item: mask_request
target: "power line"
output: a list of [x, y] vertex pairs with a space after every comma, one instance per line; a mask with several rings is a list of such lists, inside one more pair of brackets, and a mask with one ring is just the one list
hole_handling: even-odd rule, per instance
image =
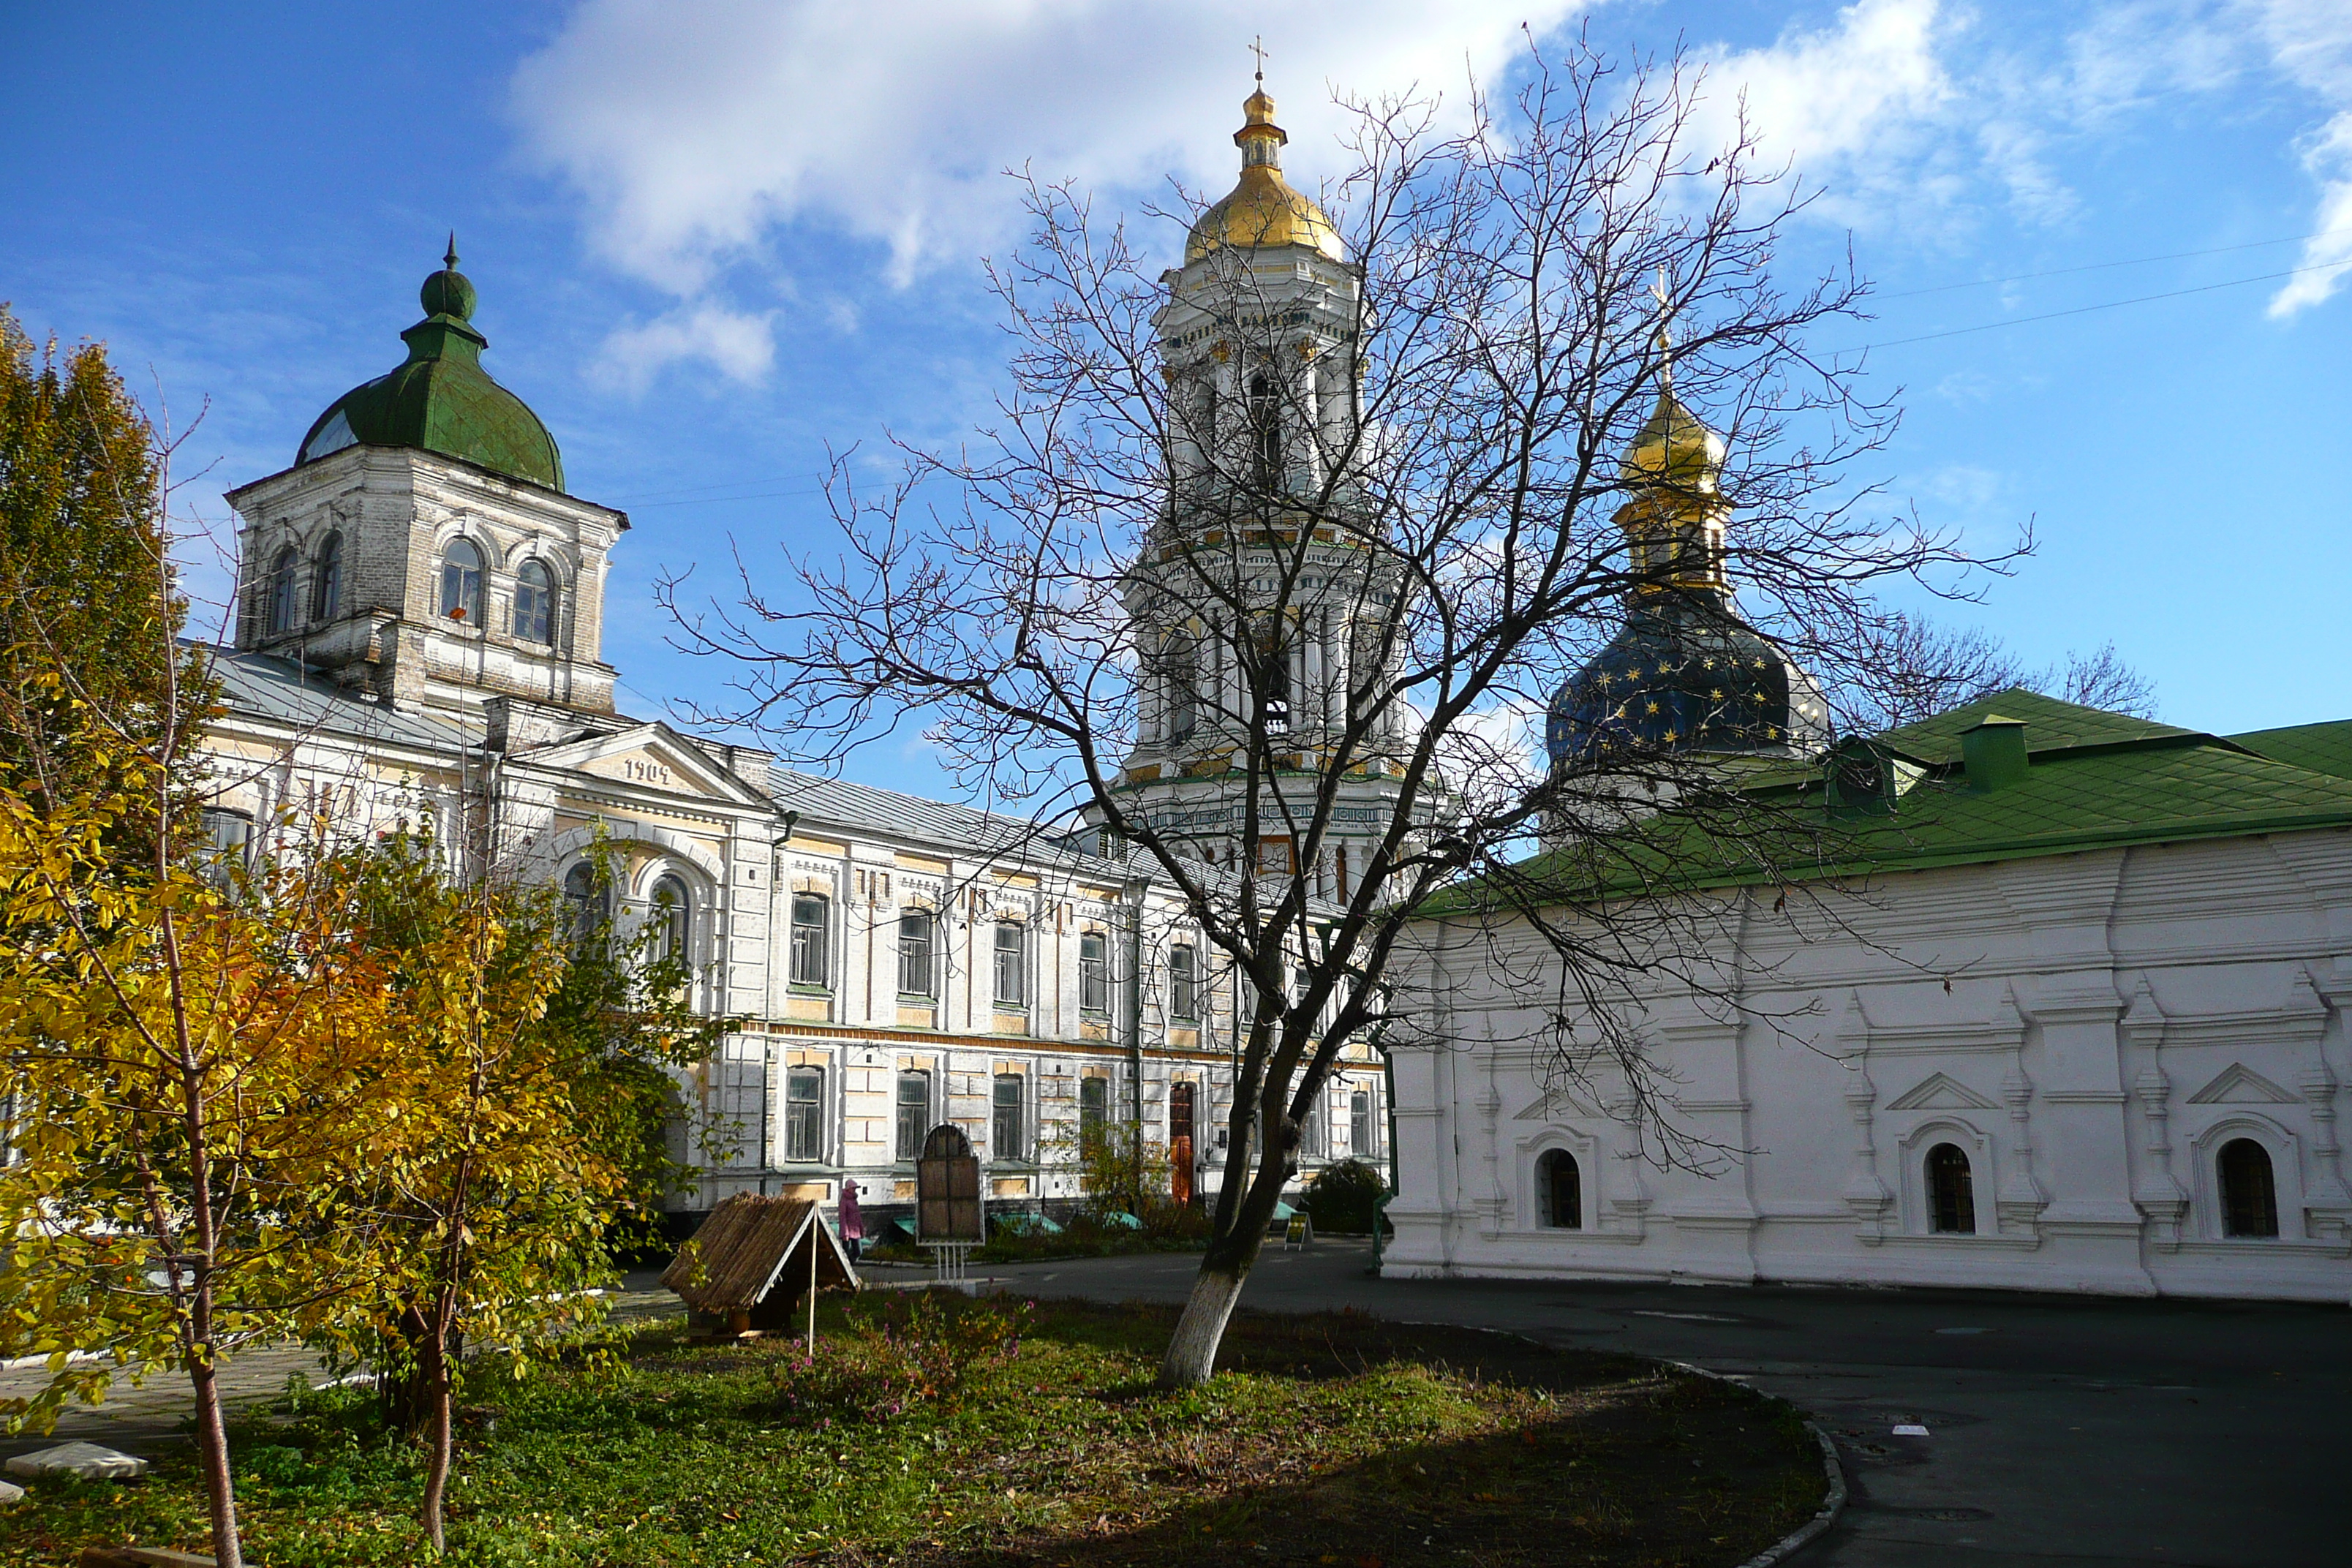
[[2063, 318], [2128, 306], [2292, 278], [2308, 272], [2352, 268], [2352, 258], [2331, 262], [2314, 264], [2277, 272], [2105, 302], [1863, 345], [1848, 352], [1859, 352], [1927, 342]]
[[2305, 241], [2352, 231], [2337, 227], [2305, 235], [2196, 250], [2081, 265], [2000, 278], [1968, 281], [1874, 295], [1875, 300], [1893, 300], [1982, 287], [2177, 259], [2192, 258]]

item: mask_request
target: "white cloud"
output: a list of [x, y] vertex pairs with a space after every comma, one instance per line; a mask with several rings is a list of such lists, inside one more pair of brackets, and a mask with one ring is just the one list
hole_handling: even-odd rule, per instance
[[1826, 186], [1842, 205], [1882, 190], [1901, 167], [1931, 152], [1937, 123], [1958, 92], [1937, 51], [1941, 35], [1950, 30], [1937, 0], [1862, 0], [1840, 12], [1832, 26], [1787, 33], [1767, 48], [1723, 53], [1709, 68], [1710, 98], [1718, 124], [1727, 114], [1731, 91], [1742, 97], [1767, 167], [1786, 158], [1813, 184]]
[[2302, 161], [2320, 188], [2311, 238], [2305, 241], [2298, 264], [2304, 270], [2275, 293], [2268, 309], [2273, 317], [2284, 317], [2329, 299], [2352, 274], [2352, 8], [2342, 0], [2242, 0], [2279, 72], [2334, 110], [2326, 122], [2305, 136], [2301, 142]]
[[1521, 22], [1547, 31], [1578, 8], [1571, 0], [1328, 0], [1276, 9], [1229, 0], [906, 0], [885, 6], [733, 0], [688, 6], [667, 0], [586, 0], [547, 47], [519, 68], [513, 92], [530, 153], [587, 196], [593, 244], [618, 268], [685, 297], [705, 289], [730, 263], [756, 256], [771, 225], [808, 218], [885, 248], [898, 281], [932, 259], [1001, 243], [1019, 218], [1003, 170], [1024, 164], [1099, 189], [1154, 189], [1172, 172], [1203, 186], [1229, 184], [1236, 154], [1225, 142], [1251, 85], [1244, 41], [1265, 30], [1270, 86], [1294, 142], [1290, 162], [1307, 184], [1339, 160], [1323, 150], [1339, 121], [1328, 89], [1444, 89], [1458, 100], [1466, 70], [1496, 75], [1518, 46]]
[[706, 302], [673, 311], [648, 322], [622, 326], [606, 338], [596, 371], [600, 380], [635, 395], [641, 394], [657, 374], [671, 364], [688, 361], [706, 362], [732, 381], [748, 384], [761, 380], [772, 365], [774, 347], [771, 319], [765, 315], [744, 314]]

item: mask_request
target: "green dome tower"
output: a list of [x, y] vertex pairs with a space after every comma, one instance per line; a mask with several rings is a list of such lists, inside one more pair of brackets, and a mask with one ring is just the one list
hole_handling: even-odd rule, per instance
[[453, 233], [443, 269], [427, 277], [419, 293], [425, 318], [401, 333], [410, 351], [405, 363], [342, 395], [320, 416], [301, 442], [296, 463], [307, 463], [353, 445], [411, 447], [470, 462], [500, 474], [561, 491], [564, 484], [560, 451], [543, 423], [523, 402], [493, 380], [479, 365], [487, 338], [470, 323], [478, 295], [470, 280], [458, 271]]

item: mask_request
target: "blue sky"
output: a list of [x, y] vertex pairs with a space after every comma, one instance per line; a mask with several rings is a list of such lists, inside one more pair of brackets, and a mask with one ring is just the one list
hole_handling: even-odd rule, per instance
[[[0, 8], [0, 53], [16, 64], [0, 140], [0, 293], [33, 331], [103, 338], [142, 395], [207, 413], [183, 466], [212, 465], [189, 499], [220, 520], [219, 491], [279, 468], [325, 403], [397, 362], [420, 282], [454, 226], [492, 347], [485, 363], [555, 430], [574, 491], [633, 513], [611, 586], [605, 648], [640, 713], [676, 695], [713, 697], [722, 672], [668, 649], [648, 586], [660, 570], [695, 565], [714, 584], [738, 539], [753, 559], [822, 525], [812, 487], [826, 443], [953, 434], [982, 408], [1003, 352], [975, 264], [1018, 233], [1006, 164], [1075, 176], [1129, 208], [1178, 179], [1223, 191], [1253, 34], [1264, 33], [1297, 183], [1339, 171], [1330, 89], [1444, 88], [1503, 68], [1525, 23], [1701, 55], [1723, 103], [1742, 88], [1767, 144], [1823, 194], [1790, 252], [1800, 268], [1852, 248], [1880, 290], [1877, 321], [1822, 337], [1822, 347], [1869, 344], [1874, 391], [1901, 396], [1906, 420], [1875, 468], [1894, 500], [1994, 545], [2032, 518], [2041, 553], [1979, 608], [1959, 608], [2035, 662], [2109, 642], [2155, 679], [2165, 718], [2221, 731], [2352, 715], [2340, 603], [2352, 569], [2352, 504], [2338, 469], [2351, 440], [2352, 249], [2352, 8], [2336, 0], [2125, 0], [2113, 4], [1648, 4], [1388, 0], [1290, 5], [1052, 0], [843, 5], [659, 3], [177, 7], [92, 4]], [[875, 784], [937, 787], [919, 745], [870, 752], [850, 770]]]

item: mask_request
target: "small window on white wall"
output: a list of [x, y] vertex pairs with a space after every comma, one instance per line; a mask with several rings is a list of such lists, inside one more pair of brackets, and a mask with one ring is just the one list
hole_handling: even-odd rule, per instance
[[518, 640], [541, 644], [552, 643], [555, 611], [555, 589], [552, 576], [544, 563], [533, 559], [525, 563], [518, 574], [513, 605], [512, 634]]
[[2253, 1139], [2240, 1137], [2223, 1143], [2216, 1157], [2217, 1189], [2221, 1201], [2224, 1236], [2235, 1238], [2273, 1238], [2279, 1235], [2274, 1169], [2268, 1151]]
[[477, 546], [465, 539], [453, 541], [444, 552], [442, 570], [439, 612], [442, 617], [468, 626], [482, 625], [483, 559]]
[[1973, 1235], [1977, 1230], [1972, 1173], [1967, 1153], [1957, 1144], [1939, 1142], [1930, 1149], [1926, 1158], [1925, 1173], [1931, 1231], [1939, 1234]]
[[824, 1068], [812, 1066], [789, 1068], [786, 1077], [784, 1159], [794, 1162], [815, 1162], [822, 1158]]
[[674, 874], [666, 874], [654, 884], [650, 899], [649, 919], [655, 922], [656, 933], [649, 957], [656, 962], [676, 961], [682, 963], [690, 962], [689, 938], [691, 908], [690, 896], [684, 879]]
[[1539, 1157], [1537, 1167], [1537, 1198], [1542, 1225], [1551, 1228], [1583, 1229], [1583, 1211], [1580, 1166], [1572, 1154], [1563, 1150], [1552, 1150]]

